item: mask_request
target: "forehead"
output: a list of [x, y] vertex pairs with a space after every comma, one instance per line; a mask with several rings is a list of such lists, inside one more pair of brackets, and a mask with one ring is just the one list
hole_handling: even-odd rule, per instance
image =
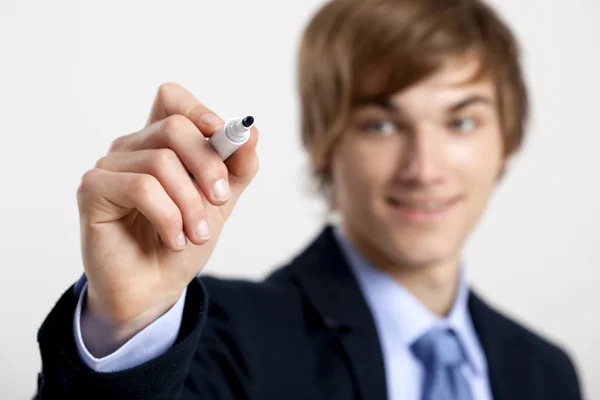
[[485, 98], [489, 104], [493, 104], [495, 97], [495, 88], [494, 81], [490, 73], [484, 72], [478, 59], [474, 57], [464, 57], [447, 60], [437, 71], [405, 88], [395, 92], [389, 90], [381, 80], [381, 75], [373, 74], [364, 82], [361, 92], [365, 94], [358, 97], [355, 102], [356, 106], [372, 104], [380, 104], [391, 103], [406, 108], [428, 108], [447, 107], [468, 97], [475, 96]]

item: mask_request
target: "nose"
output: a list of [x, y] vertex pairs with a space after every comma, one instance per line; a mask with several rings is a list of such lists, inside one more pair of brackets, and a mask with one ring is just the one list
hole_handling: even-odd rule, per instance
[[411, 183], [423, 185], [430, 185], [439, 182], [443, 179], [443, 138], [437, 133], [435, 129], [427, 129], [423, 128], [411, 132], [404, 144], [399, 174], [401, 179]]

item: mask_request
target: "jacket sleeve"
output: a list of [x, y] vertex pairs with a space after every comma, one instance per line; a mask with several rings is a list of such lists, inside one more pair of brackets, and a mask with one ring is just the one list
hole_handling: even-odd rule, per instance
[[555, 393], [564, 393], [559, 398], [567, 400], [582, 400], [583, 396], [581, 388], [580, 379], [574, 362], [565, 350], [559, 348], [553, 364], [551, 364], [556, 366], [550, 377], [549, 381], [555, 384]]
[[208, 324], [208, 297], [206, 289], [199, 279], [194, 279], [188, 286], [181, 326], [175, 344], [164, 353], [136, 367], [112, 373], [95, 372], [83, 363], [77, 352], [72, 327], [73, 317], [78, 299], [73, 287], [63, 294], [43, 323], [38, 333], [38, 340], [42, 362], [42, 369], [38, 377], [36, 400], [65, 399], [109, 399], [113, 400], [136, 399], [153, 400], [174, 399], [189, 400], [196, 399], [203, 400], [251, 398], [243, 367], [244, 363], [236, 349], [235, 341], [227, 331], [227, 327], [218, 321]]

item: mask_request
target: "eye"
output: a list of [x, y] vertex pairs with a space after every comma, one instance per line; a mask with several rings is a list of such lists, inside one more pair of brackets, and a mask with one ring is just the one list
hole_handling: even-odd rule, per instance
[[396, 125], [393, 121], [387, 120], [372, 120], [374, 121], [369, 121], [363, 124], [362, 130], [369, 133], [380, 135], [390, 135], [394, 133], [398, 130]]
[[477, 121], [473, 118], [457, 118], [452, 120], [450, 124], [450, 128], [455, 131], [464, 132], [469, 132], [473, 130], [478, 126]]

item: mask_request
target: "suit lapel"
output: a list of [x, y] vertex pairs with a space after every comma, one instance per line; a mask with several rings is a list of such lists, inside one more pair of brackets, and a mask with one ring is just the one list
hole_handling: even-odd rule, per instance
[[[304, 292], [319, 316], [321, 326], [332, 331], [338, 338], [346, 354], [348, 367], [353, 376], [360, 399], [387, 399], [385, 372], [381, 347], [373, 318], [361, 291], [344, 258], [334, 237], [332, 228], [328, 225], [308, 248], [291, 263], [289, 270], [293, 278]], [[471, 292], [468, 305], [472, 320], [486, 357], [491, 388], [494, 400], [531, 400], [536, 398], [535, 393], [536, 382], [531, 374], [534, 370], [529, 359], [523, 356], [527, 350], [513, 324], [504, 317], [493, 310], [475, 294]]]
[[329, 225], [306, 250], [294, 260], [290, 266], [290, 272], [317, 311], [323, 327], [334, 332], [342, 345], [347, 357], [347, 363], [360, 399], [387, 399], [386, 383], [382, 352], [374, 321], [362, 293], [343, 256], [333, 235], [332, 229]]
[[536, 399], [535, 391], [535, 383], [531, 373], [534, 369], [530, 366], [530, 360], [525, 356], [526, 350], [511, 323], [492, 309], [472, 292], [469, 299], [469, 309], [474, 326], [485, 353], [488, 366], [488, 373], [492, 392], [494, 400], [529, 400]]

